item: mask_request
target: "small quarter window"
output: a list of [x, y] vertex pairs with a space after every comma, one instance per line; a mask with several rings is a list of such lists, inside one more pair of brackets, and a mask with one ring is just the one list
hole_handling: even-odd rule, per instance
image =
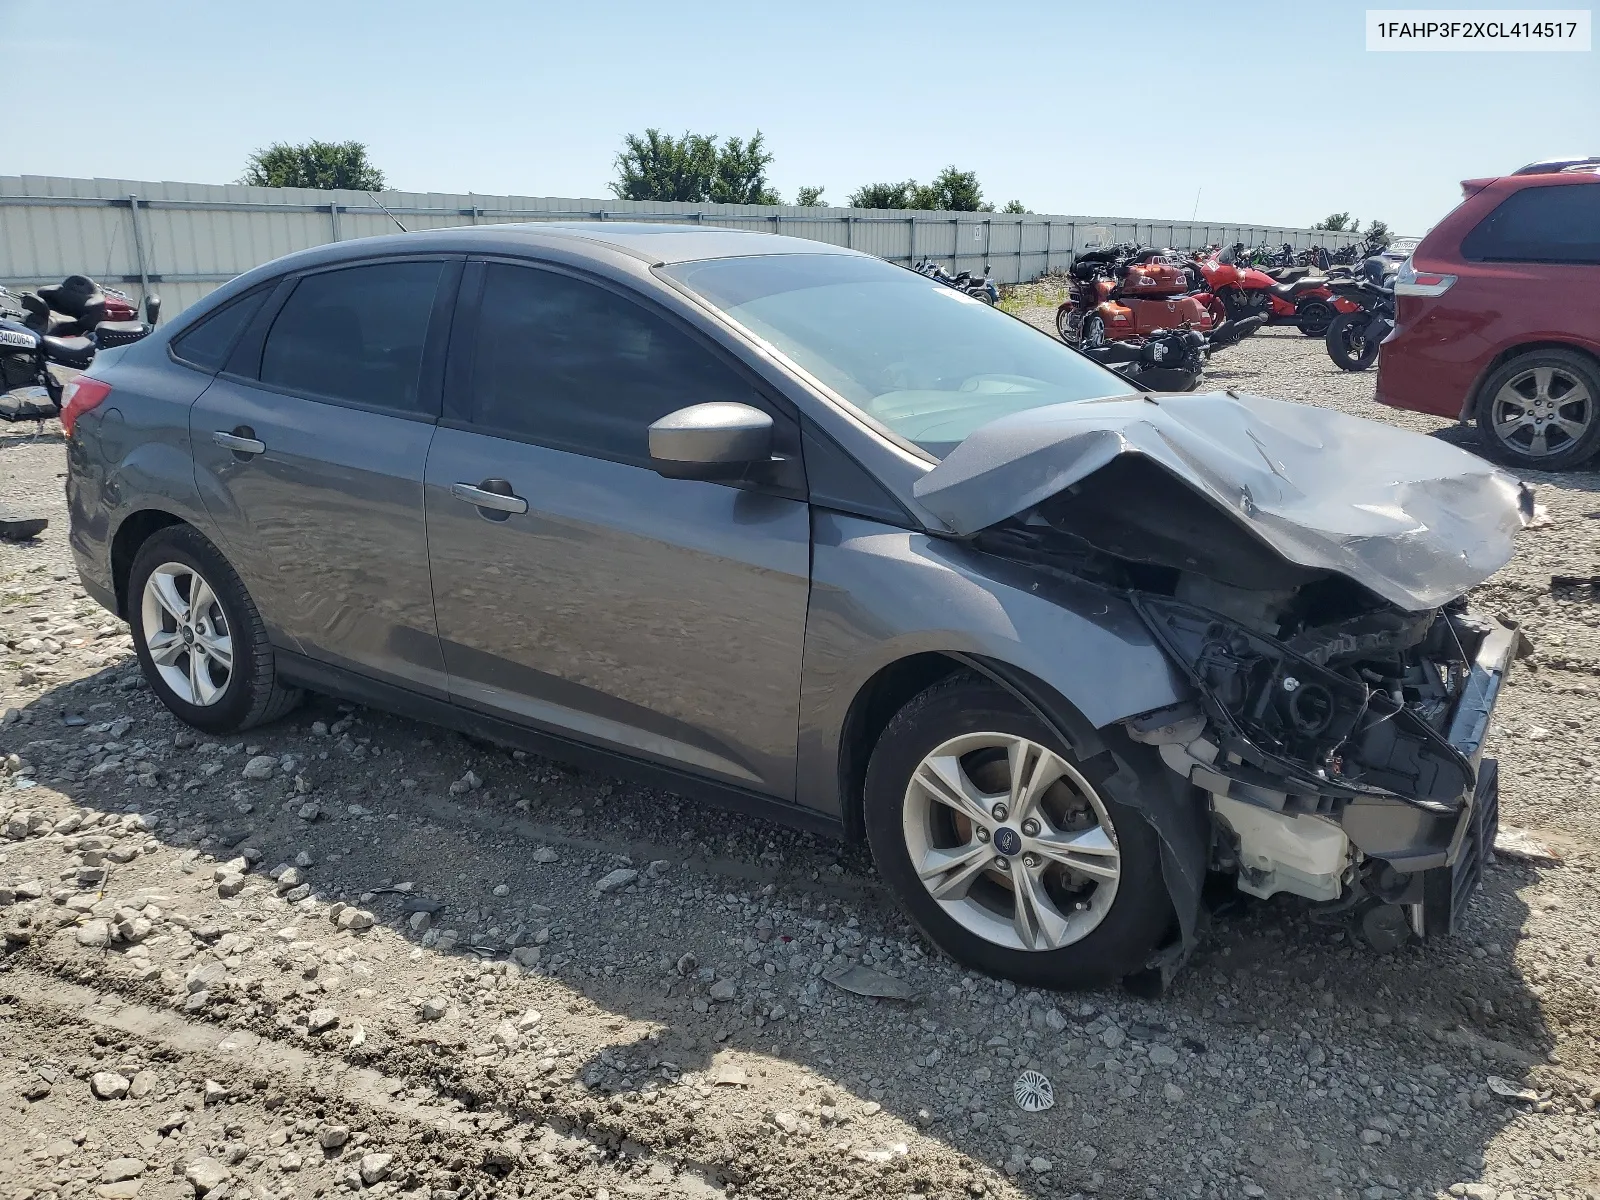
[[258, 311], [270, 288], [260, 287], [227, 302], [175, 339], [172, 345], [173, 356], [186, 363], [213, 373], [221, 369], [236, 340]]

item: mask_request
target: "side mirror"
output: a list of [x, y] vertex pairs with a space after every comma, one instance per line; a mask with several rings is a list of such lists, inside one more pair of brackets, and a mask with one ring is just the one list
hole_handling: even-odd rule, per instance
[[771, 460], [774, 436], [771, 416], [749, 405], [726, 402], [696, 404], [670, 413], [649, 426], [649, 450], [654, 469], [664, 477], [709, 480], [739, 479], [752, 467]]
[[157, 325], [161, 306], [160, 296], [153, 294], [147, 294], [144, 299], [144, 305], [147, 323], [152, 326]]

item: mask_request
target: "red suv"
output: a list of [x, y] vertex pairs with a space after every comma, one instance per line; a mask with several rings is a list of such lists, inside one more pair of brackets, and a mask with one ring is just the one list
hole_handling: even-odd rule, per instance
[[1535, 163], [1509, 176], [1463, 182], [1464, 201], [1422, 240], [1398, 274], [1396, 327], [1381, 349], [1377, 394], [1379, 403], [1477, 423], [1481, 440], [1496, 458], [1524, 467], [1555, 469], [1577, 465], [1600, 451], [1600, 158]]

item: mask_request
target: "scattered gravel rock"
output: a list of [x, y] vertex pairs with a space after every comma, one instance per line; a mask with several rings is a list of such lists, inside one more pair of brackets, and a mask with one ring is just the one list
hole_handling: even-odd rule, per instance
[[91, 1091], [96, 1098], [103, 1100], [117, 1100], [127, 1095], [130, 1087], [130, 1079], [112, 1072], [102, 1071], [94, 1074], [90, 1081]]
[[259, 755], [248, 759], [241, 772], [244, 779], [257, 781], [269, 779], [277, 769], [278, 764], [276, 759], [268, 755]]

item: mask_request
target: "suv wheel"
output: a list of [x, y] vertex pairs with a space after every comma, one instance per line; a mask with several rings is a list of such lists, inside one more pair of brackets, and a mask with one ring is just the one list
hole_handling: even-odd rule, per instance
[[865, 789], [865, 826], [876, 864], [913, 921], [934, 944], [963, 964], [1031, 986], [1082, 987], [1101, 984], [1138, 971], [1171, 923], [1172, 911], [1162, 879], [1157, 835], [1141, 815], [1097, 791], [1083, 764], [1041, 722], [1002, 688], [960, 675], [918, 694], [892, 720], [872, 754]]
[[193, 527], [178, 525], [160, 529], [141, 546], [129, 574], [128, 595], [130, 626], [136, 653], [147, 681], [165, 705], [184, 722], [211, 734], [233, 733], [277, 718], [298, 704], [300, 692], [277, 682], [274, 658], [260, 615], [238, 576], [216, 548]]
[[1553, 349], [1530, 352], [1513, 358], [1490, 375], [1480, 389], [1477, 418], [1480, 440], [1500, 459], [1517, 466], [1553, 471], [1579, 465], [1600, 450], [1600, 364], [1580, 353]]

